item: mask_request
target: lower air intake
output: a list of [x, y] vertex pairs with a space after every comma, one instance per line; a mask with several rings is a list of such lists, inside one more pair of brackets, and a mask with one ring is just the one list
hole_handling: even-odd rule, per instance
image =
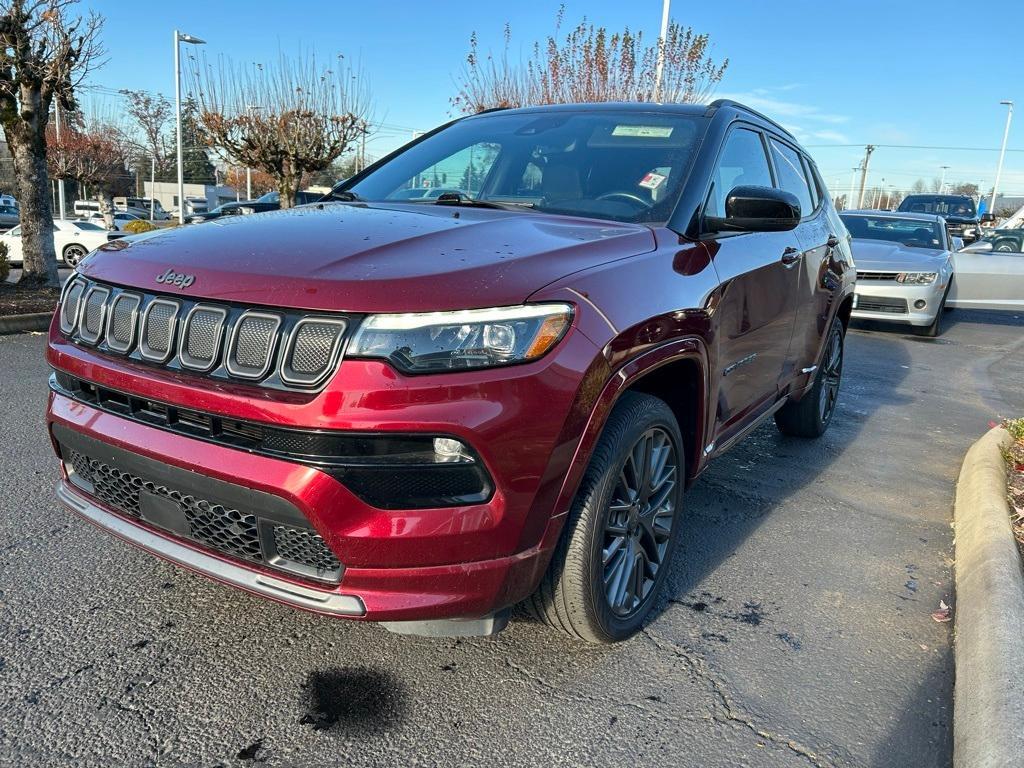
[[[319, 580], [337, 583], [341, 579], [342, 565], [314, 529], [298, 523], [299, 514], [293, 510], [296, 525], [261, 517], [266, 510], [243, 510], [202, 496], [198, 489], [172, 486], [118, 466], [115, 456], [113, 461], [104, 461], [61, 443], [61, 449], [71, 482], [78, 488], [124, 516], [166, 529], [168, 533], [190, 540], [203, 547], [230, 557]], [[162, 507], [162, 516], [154, 516], [148, 510]]]

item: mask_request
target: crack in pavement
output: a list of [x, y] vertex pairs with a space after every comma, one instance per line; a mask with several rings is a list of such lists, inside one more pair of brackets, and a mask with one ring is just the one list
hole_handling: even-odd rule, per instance
[[[607, 699], [593, 696], [582, 691], [571, 692], [512, 660], [505, 657], [504, 661], [507, 666], [522, 677], [543, 689], [568, 701], [585, 701], [606, 709], [610, 703]], [[707, 722], [714, 718], [710, 715], [702, 717], [686, 714], [674, 714], [670, 716], [635, 701], [623, 700], [619, 704], [636, 710], [656, 719], [670, 721]]]
[[793, 739], [778, 733], [773, 733], [759, 726], [752, 718], [741, 711], [728, 694], [724, 683], [709, 669], [706, 661], [702, 656], [671, 640], [659, 636], [648, 628], [643, 628], [641, 632], [657, 650], [671, 653], [685, 662], [693, 674], [709, 683], [724, 712], [726, 721], [744, 726], [759, 737], [779, 746], [787, 748], [796, 754], [804, 758], [816, 768], [833, 768], [833, 764], [828, 762], [808, 747]]

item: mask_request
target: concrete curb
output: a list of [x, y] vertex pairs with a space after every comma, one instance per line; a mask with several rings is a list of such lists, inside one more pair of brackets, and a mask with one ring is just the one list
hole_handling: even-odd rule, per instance
[[1009, 768], [1024, 764], [1024, 730], [1020, 726], [1024, 713], [1024, 579], [1019, 552], [1011, 530], [1006, 493], [1006, 469], [1001, 449], [1011, 443], [1010, 435], [1001, 428], [992, 429], [973, 445], [966, 455], [958, 481], [954, 514], [956, 607], [955, 631], [954, 764], [957, 768]]
[[43, 312], [0, 317], [0, 335], [32, 331], [44, 331], [48, 329], [54, 312]]

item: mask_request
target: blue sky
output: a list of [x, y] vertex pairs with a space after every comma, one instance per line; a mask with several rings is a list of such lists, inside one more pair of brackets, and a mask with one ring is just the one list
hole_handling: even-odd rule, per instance
[[[870, 182], [908, 188], [917, 177], [930, 181], [948, 164], [947, 181], [969, 181], [989, 187], [995, 174], [998, 152], [912, 149], [905, 146], [999, 148], [1006, 112], [999, 100], [1012, 99], [1020, 106], [1014, 122], [1006, 160], [1000, 191], [1024, 196], [1024, 84], [1020, 54], [1024, 41], [1024, 2], [1005, 0], [979, 4], [938, 0], [904, 3], [863, 0], [853, 3], [790, 0], [787, 4], [752, 0], [699, 3], [674, 0], [672, 18], [711, 35], [715, 58], [729, 57], [730, 65], [715, 95], [737, 98], [771, 115], [795, 132], [816, 159], [830, 187], [842, 194], [868, 143], [883, 145], [872, 156]], [[221, 0], [187, 3], [128, 4], [122, 0], [83, 0], [107, 18], [104, 36], [110, 60], [90, 81], [103, 87], [173, 91], [172, 31], [175, 27], [207, 40], [206, 54], [242, 62], [274, 60], [280, 51], [311, 50], [325, 58], [339, 52], [361, 60], [375, 97], [377, 119], [386, 126], [369, 148], [379, 155], [411, 137], [411, 131], [427, 129], [449, 118], [455, 76], [464, 64], [470, 32], [477, 31], [482, 50], [501, 50], [503, 23], [511, 23], [515, 56], [552, 31], [559, 2], [498, 3], [475, 0], [344, 2], [257, 0]], [[626, 26], [657, 38], [661, 0], [565, 2], [567, 22], [584, 17], [616, 31]], [[103, 112], [117, 111], [116, 97], [95, 95]]]

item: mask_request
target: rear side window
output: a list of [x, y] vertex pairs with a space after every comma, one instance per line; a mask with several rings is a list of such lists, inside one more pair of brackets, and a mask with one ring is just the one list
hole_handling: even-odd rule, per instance
[[808, 216], [815, 208], [807, 178], [805, 177], [802, 162], [798, 153], [788, 146], [771, 139], [770, 143], [772, 148], [773, 157], [778, 175], [778, 188], [796, 195], [800, 203], [802, 216]]
[[705, 209], [705, 215], [715, 217], [725, 217], [725, 202], [731, 190], [738, 186], [750, 185], [772, 187], [771, 173], [760, 134], [751, 130], [740, 128], [731, 132], [727, 139], [717, 166], [713, 174], [711, 187]]

